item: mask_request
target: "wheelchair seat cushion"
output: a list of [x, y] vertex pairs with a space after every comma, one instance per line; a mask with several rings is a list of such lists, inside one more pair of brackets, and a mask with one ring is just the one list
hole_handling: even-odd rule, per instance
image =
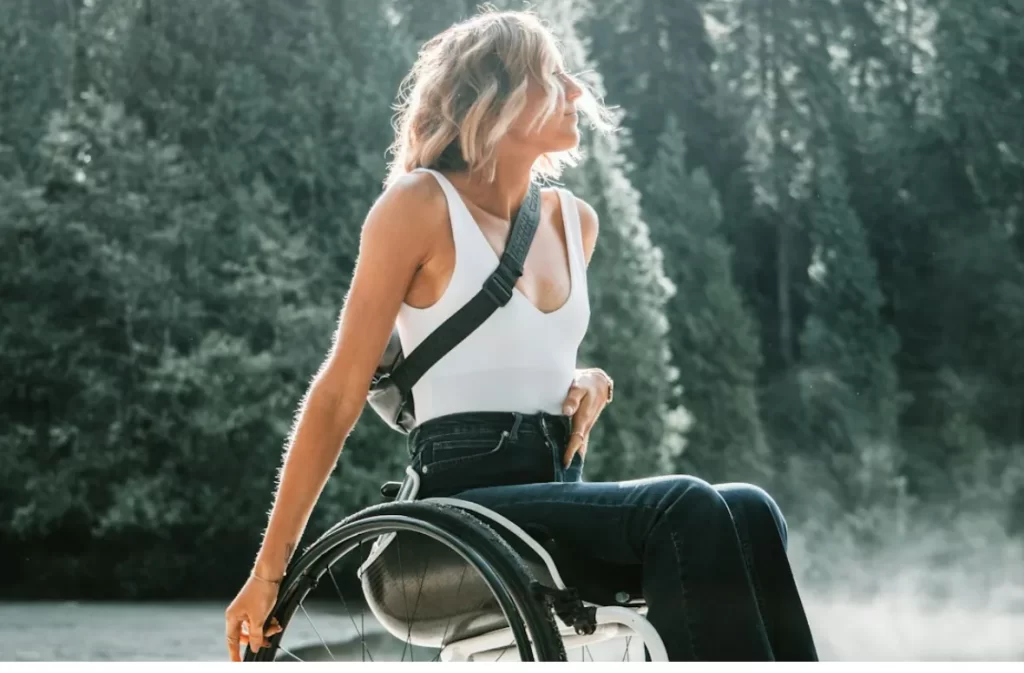
[[[423, 647], [440, 647], [443, 643], [479, 635], [505, 627], [507, 623], [499, 606], [480, 575], [474, 570], [452, 549], [424, 535], [399, 533], [365, 567], [361, 579], [364, 595], [370, 608], [388, 631]], [[575, 588], [584, 601], [599, 605], [643, 606], [639, 567], [612, 565], [584, 558], [569, 547], [548, 538], [537, 537], [538, 541], [549, 551], [567, 587]], [[502, 526], [496, 526], [495, 531], [505, 539], [537, 580], [551, 587], [555, 586], [546, 566], [526, 543]]]
[[360, 579], [368, 606], [384, 627], [394, 635], [421, 647], [438, 648], [447, 643], [505, 628], [507, 622], [496, 600], [480, 574], [451, 548], [423, 535], [400, 532], [364, 568]]

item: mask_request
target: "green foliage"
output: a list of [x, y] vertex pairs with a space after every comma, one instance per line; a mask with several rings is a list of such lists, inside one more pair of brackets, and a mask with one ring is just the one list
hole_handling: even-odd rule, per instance
[[673, 364], [680, 372], [680, 400], [694, 418], [686, 434], [686, 449], [675, 468], [717, 482], [735, 480], [762, 481], [772, 466], [759, 415], [757, 397], [757, 373], [761, 362], [757, 331], [731, 275], [731, 252], [722, 233], [720, 202], [705, 170], [689, 171], [684, 160], [682, 135], [673, 117], [668, 117], [665, 130], [658, 139], [659, 149], [647, 171], [641, 174], [644, 193], [643, 206], [651, 224], [652, 238], [664, 254], [666, 271], [676, 289], [667, 307]]
[[[55, 114], [38, 148], [39, 164], [49, 167], [40, 188], [15, 178], [2, 183], [10, 212], [3, 229], [5, 262], [20, 273], [5, 277], [4, 344], [5, 398], [13, 398], [4, 438], [26, 479], [5, 489], [1, 537], [28, 545], [50, 543], [74, 526], [85, 537], [75, 549], [87, 575], [116, 562], [109, 556], [143, 544], [161, 567], [180, 567], [183, 558], [199, 558], [202, 544], [230, 544], [250, 559], [265, 519], [289, 420], [328, 345], [354, 256], [358, 227], [383, 174], [388, 120], [375, 123], [398, 83], [401, 52], [355, 79], [338, 46], [356, 36], [348, 23], [324, 27], [313, 10], [285, 12], [292, 21], [259, 50], [263, 19], [227, 2], [185, 6], [118, 5], [124, 40], [93, 58], [90, 68], [109, 96], [90, 91]], [[398, 472], [399, 441], [366, 423], [351, 439], [354, 455], [341, 463], [351, 487], [329, 492], [335, 514], [374, 502], [371, 491]], [[156, 594], [180, 591], [178, 579], [145, 570], [150, 558], [116, 569], [126, 592]], [[212, 591], [245, 566], [237, 563], [195, 579], [194, 592]], [[188, 71], [160, 87], [157, 80], [169, 62]], [[65, 562], [58, 548], [53, 555], [25, 557], [41, 567]], [[58, 592], [80, 580], [73, 573], [53, 585]], [[362, 45], [386, 52], [387, 41], [364, 39]], [[153, 89], [138, 84], [139, 71], [153, 75]], [[317, 102], [332, 99], [337, 113]], [[366, 30], [384, 33], [367, 19]]]
[[894, 439], [899, 411], [897, 396], [898, 384], [892, 360], [898, 347], [897, 336], [892, 328], [885, 324], [881, 314], [883, 298], [878, 286], [876, 267], [868, 249], [865, 234], [857, 216], [848, 206], [844, 180], [834, 161], [826, 154], [816, 168], [815, 197], [808, 206], [807, 221], [809, 243], [812, 247], [807, 319], [801, 335], [801, 358], [806, 367], [824, 372], [840, 381], [849, 391], [844, 407], [851, 413], [863, 417], [870, 428], [869, 435], [885, 439]]
[[36, 148], [46, 129], [46, 121], [51, 110], [59, 107], [68, 94], [72, 42], [67, 24], [54, 18], [66, 15], [65, 3], [54, 0], [13, 0], [4, 4], [4, 23], [0, 27], [0, 155], [0, 176], [8, 176], [19, 171], [25, 171], [34, 175], [40, 167]]
[[[41, 111], [52, 120], [27, 159], [17, 158], [16, 167], [46, 166], [36, 182], [16, 170], [3, 180], [5, 264], [20, 271], [4, 277], [5, 319], [0, 334], [6, 376], [3, 445], [21, 479], [4, 485], [0, 502], [0, 537], [26, 550], [6, 577], [45, 576], [53, 592], [110, 595], [102, 581], [117, 577], [124, 595], [181, 595], [183, 582], [195, 593], [224, 590], [254, 552], [273, 490], [275, 472], [296, 406], [327, 348], [355, 256], [360, 223], [381, 185], [391, 130], [386, 113], [417, 44], [381, 8], [359, 3], [271, 3], [258, 8], [230, 1], [190, 2], [179, 3], [115, 2], [84, 6], [68, 25], [89, 53], [86, 85], [65, 105], [57, 98]], [[630, 258], [635, 277], [606, 260], [595, 264], [619, 275], [618, 284], [600, 282], [596, 295], [625, 311], [592, 338], [591, 351], [604, 349], [627, 401], [609, 418], [624, 460], [604, 472], [646, 473], [655, 469], [666, 437], [662, 418], [669, 388], [662, 307], [667, 290], [635, 203], [613, 201], [629, 185], [618, 170], [591, 163], [595, 198], [606, 190], [612, 204], [597, 203], [607, 220], [606, 239]], [[379, 499], [379, 483], [400, 476], [405, 454], [399, 438], [372, 417], [359, 423], [314, 516], [310, 534]], [[226, 545], [232, 548], [219, 569], [198, 569], [192, 560]], [[84, 65], [72, 51], [69, 68]], [[22, 30], [40, 30], [28, 17]], [[638, 337], [650, 350], [631, 348]]]
[[[546, 0], [535, 7], [558, 32], [571, 66], [620, 109], [623, 134], [585, 138], [583, 165], [566, 171], [565, 184], [597, 209], [602, 229], [588, 278], [593, 320], [579, 364], [605, 367], [617, 381], [617, 401], [602, 415], [588, 459], [589, 478], [611, 479], [685, 469], [714, 480], [751, 480], [768, 484], [811, 550], [827, 538], [852, 559], [908, 532], [922, 511], [952, 523], [949, 540], [1003, 539], [969, 528], [978, 520], [1024, 532], [1024, 202], [1021, 77], [1024, 61], [1021, 3], [700, 0]], [[9, 1], [0, 34], [0, 446], [9, 477], [0, 484], [0, 546], [19, 550], [0, 559], [1, 592], [72, 596], [222, 594], [246, 571], [263, 527], [281, 454], [299, 401], [327, 349], [353, 266], [361, 221], [381, 188], [398, 84], [425, 38], [475, 11], [475, 2], [154, 0]], [[372, 417], [359, 423], [314, 515], [310, 535], [377, 498], [379, 482], [399, 476], [406, 456], [400, 439]]]
[[[630, 131], [634, 183], [642, 195], [647, 221], [657, 223], [659, 203], [669, 223], [687, 213], [707, 211], [707, 195], [666, 174], [665, 157], [686, 157], [691, 170], [704, 168], [723, 201], [721, 232], [732, 250], [735, 281], [760, 326], [762, 361], [757, 373], [762, 422], [772, 441], [773, 491], [797, 524], [841, 530], [859, 544], [897, 537], [911, 511], [944, 518], [985, 511], [998, 520], [1019, 521], [1020, 486], [1014, 462], [1022, 437], [1021, 319], [1024, 246], [1019, 156], [1021, 97], [1013, 92], [1013, 75], [1024, 66], [1020, 3], [978, 6], [941, 0], [857, 3], [725, 0], [617, 2], [592, 0], [591, 50]], [[687, 436], [693, 441], [714, 412], [685, 397], [699, 354], [676, 351], [687, 408], [695, 417]], [[655, 240], [666, 253], [666, 270], [678, 287], [685, 287], [671, 251], [655, 225]], [[670, 309], [669, 318], [684, 325], [701, 314], [693, 306], [681, 319]], [[670, 117], [679, 121], [680, 133], [669, 139]], [[685, 288], [671, 302], [686, 301]]]

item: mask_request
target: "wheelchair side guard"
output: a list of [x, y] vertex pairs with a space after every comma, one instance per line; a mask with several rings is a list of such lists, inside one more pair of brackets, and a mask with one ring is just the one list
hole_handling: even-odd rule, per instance
[[[519, 526], [503, 516], [481, 505], [456, 498], [435, 497], [424, 500], [424, 502], [434, 502], [459, 508], [473, 513], [508, 531], [517, 537], [533, 551], [545, 566], [557, 589], [565, 589], [565, 585], [554, 561], [549, 552], [535, 539]], [[406, 479], [402, 482], [388, 482], [381, 486], [381, 496], [396, 501], [415, 500], [420, 488], [420, 475], [410, 466], [406, 466]], [[367, 560], [359, 570], [359, 577], [367, 566], [380, 555], [384, 548], [394, 537], [393, 532], [379, 538], [374, 545]]]
[[512, 533], [529, 547], [545, 565], [555, 587], [553, 588], [536, 581], [531, 582], [531, 590], [535, 598], [548, 605], [553, 611], [567, 626], [571, 626], [579, 635], [592, 635], [597, 628], [596, 607], [586, 605], [575, 588], [566, 586], [550, 553], [532, 536], [512, 521], [492, 510], [476, 503], [455, 498], [429, 498], [424, 502], [437, 502], [472, 512]]
[[544, 564], [556, 588], [561, 590], [567, 588], [554, 561], [550, 554], [538, 541], [519, 526], [507, 518], [488, 508], [472, 502], [455, 498], [438, 498], [427, 498], [424, 502], [433, 502], [447, 505], [471, 512], [478, 515], [513, 534], [531, 549]]
[[[456, 498], [436, 497], [426, 499], [421, 502], [432, 502], [450, 506], [474, 513], [489, 523], [510, 533], [520, 540], [532, 551], [545, 567], [554, 585], [554, 590], [563, 590], [567, 588], [556, 563], [550, 552], [536, 539], [519, 526], [507, 518], [488, 508], [472, 502]], [[420, 475], [410, 466], [406, 466], [406, 478], [400, 485], [396, 482], [388, 482], [382, 486], [381, 491], [386, 498], [394, 493], [394, 501], [415, 500], [420, 486]], [[377, 558], [386, 546], [396, 534], [390, 533], [381, 537], [374, 545], [366, 562], [359, 570], [360, 577], [368, 565]], [[628, 596], [621, 597], [617, 596], [618, 603], [628, 603]]]

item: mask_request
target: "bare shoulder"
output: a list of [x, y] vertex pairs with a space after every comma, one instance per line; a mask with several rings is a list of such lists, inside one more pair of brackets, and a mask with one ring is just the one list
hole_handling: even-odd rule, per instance
[[431, 175], [424, 173], [404, 175], [387, 188], [375, 201], [362, 226], [358, 253], [352, 278], [340, 317], [334, 344], [325, 366], [318, 376], [318, 384], [329, 398], [345, 400], [362, 408], [371, 377], [392, 332], [401, 305], [415, 276], [431, 255], [439, 227], [447, 224], [447, 209], [443, 191]]
[[437, 235], [439, 228], [447, 225], [447, 202], [443, 191], [435, 178], [427, 173], [410, 173], [400, 177], [380, 195], [367, 216], [363, 229], [363, 237], [373, 236], [391, 239], [405, 247], [417, 247], [419, 243], [425, 246]]

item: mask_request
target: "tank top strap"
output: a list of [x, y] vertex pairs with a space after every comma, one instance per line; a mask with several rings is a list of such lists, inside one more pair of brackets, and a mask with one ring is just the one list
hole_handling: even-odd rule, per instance
[[434, 176], [444, 192], [449, 205], [449, 211], [453, 210], [453, 205], [461, 201], [461, 198], [454, 186], [443, 174], [436, 170], [424, 167], [414, 168], [412, 172], [419, 172], [428, 173]]
[[581, 223], [578, 205], [575, 197], [572, 192], [564, 188], [558, 188], [562, 216], [566, 234], [567, 246], [570, 256], [571, 267], [570, 271], [574, 283], [578, 282], [586, 286], [586, 261], [582, 237]]
[[461, 196], [452, 183], [441, 173], [433, 169], [420, 167], [411, 172], [423, 172], [431, 174], [437, 181], [445, 195], [448, 207], [449, 219], [456, 247], [457, 257], [460, 250], [470, 250], [476, 242], [475, 238], [481, 235]]

